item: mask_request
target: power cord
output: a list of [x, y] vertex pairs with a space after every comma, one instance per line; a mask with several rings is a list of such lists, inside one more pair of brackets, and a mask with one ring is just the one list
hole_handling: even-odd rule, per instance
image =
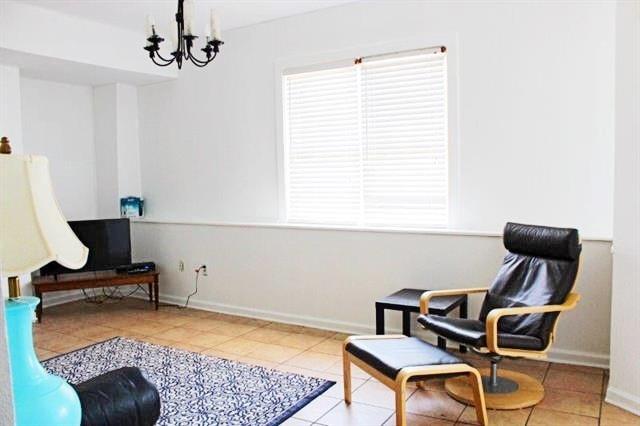
[[162, 307], [170, 307], [175, 308], [179, 310], [183, 309], [187, 309], [189, 304], [190, 298], [198, 293], [198, 284], [200, 273], [206, 276], [206, 265], [201, 265], [193, 271], [196, 273], [195, 280], [195, 288], [193, 292], [188, 295], [184, 305], [173, 304], [169, 303], [160, 303], [159, 306]]
[[101, 304], [111, 300], [116, 301], [120, 301], [132, 295], [140, 290], [148, 296], [149, 294], [145, 288], [139, 284], [137, 284], [135, 289], [131, 290], [128, 294], [123, 294], [120, 287], [108, 287], [109, 292], [108, 294], [106, 288], [102, 288], [102, 295], [96, 293], [96, 289], [92, 289], [92, 295], [87, 293], [86, 289], [82, 289], [82, 294], [83, 292], [85, 302], [93, 304]]
[[[122, 301], [124, 299], [132, 295], [140, 290], [148, 296], [149, 294], [145, 288], [139, 284], [137, 284], [135, 289], [127, 294], [122, 293], [119, 287], [113, 287], [109, 288], [110, 291], [108, 295], [106, 289], [102, 287], [102, 295], [96, 294], [96, 289], [92, 289], [93, 295], [87, 294], [86, 289], [81, 289], [86, 303], [99, 304], [105, 303], [108, 300]], [[206, 265], [201, 265], [195, 269], [195, 288], [193, 292], [188, 295], [184, 305], [162, 303], [158, 306], [167, 307], [174, 307], [178, 309], [187, 309], [190, 301], [190, 298], [198, 293], [198, 283], [200, 274], [202, 271], [206, 271]]]
[[195, 275], [196, 273], [195, 280], [195, 289], [192, 293], [188, 295], [184, 306], [180, 308], [185, 309], [189, 306], [188, 305], [191, 297], [197, 294], [198, 292], [198, 281], [200, 273], [202, 270], [206, 270], [206, 265], [200, 265], [199, 267], [195, 269]]

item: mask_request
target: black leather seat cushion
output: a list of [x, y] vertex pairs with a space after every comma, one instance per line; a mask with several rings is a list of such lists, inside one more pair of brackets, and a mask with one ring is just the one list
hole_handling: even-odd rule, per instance
[[111, 371], [74, 386], [81, 402], [82, 418], [81, 426], [107, 426], [111, 425], [126, 426], [153, 426], [160, 416], [160, 396], [154, 385], [145, 379], [138, 368], [132, 367], [125, 367]]
[[462, 360], [420, 339], [411, 337], [412, 338], [384, 339], [357, 339], [347, 344], [346, 351], [386, 376], [394, 380], [401, 369], [408, 367], [465, 363]]
[[[426, 328], [443, 337], [463, 344], [479, 348], [486, 347], [486, 326], [484, 322], [479, 320], [454, 318], [432, 315], [419, 315], [418, 322]], [[544, 349], [544, 343], [540, 338], [533, 336], [498, 332], [498, 345], [502, 348], [514, 348], [536, 350], [540, 350]]]

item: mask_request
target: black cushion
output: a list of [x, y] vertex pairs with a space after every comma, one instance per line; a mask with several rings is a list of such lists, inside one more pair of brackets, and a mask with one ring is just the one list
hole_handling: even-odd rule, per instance
[[506, 249], [513, 253], [521, 254], [552, 259], [571, 260], [577, 260], [580, 254], [581, 248], [577, 229], [567, 228], [558, 228], [542, 226], [513, 223], [509, 222], [505, 226], [503, 234], [503, 242]]
[[101, 375], [74, 386], [80, 398], [82, 413], [82, 426], [153, 426], [160, 416], [160, 399], [159, 394], [155, 386], [145, 379], [138, 368], [130, 367], [124, 367]]
[[[418, 322], [426, 328], [443, 337], [460, 343], [478, 348], [482, 348], [486, 347], [486, 326], [484, 322], [479, 320], [454, 318], [434, 315], [419, 315]], [[536, 350], [540, 350], [544, 349], [543, 342], [540, 338], [533, 336], [513, 334], [498, 332], [498, 345], [503, 348], [514, 348]]]
[[357, 339], [347, 343], [346, 350], [354, 356], [391, 379], [395, 379], [400, 370], [407, 367], [465, 363], [463, 361], [447, 352], [417, 338], [399, 338], [397, 339]]
[[[563, 303], [571, 290], [578, 271], [578, 260], [572, 261], [540, 258], [517, 254], [509, 253], [505, 256], [503, 264], [494, 282], [487, 293], [481, 309], [479, 319], [484, 322], [491, 309], [527, 306], [538, 306]], [[546, 347], [558, 313], [547, 313], [510, 316], [501, 318], [498, 325], [499, 331], [514, 334], [521, 334], [539, 337]]]

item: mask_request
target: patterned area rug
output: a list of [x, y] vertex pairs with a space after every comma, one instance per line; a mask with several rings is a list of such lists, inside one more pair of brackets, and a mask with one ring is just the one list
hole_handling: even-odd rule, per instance
[[242, 363], [120, 337], [112, 339], [72, 352], [55, 357], [43, 362], [44, 367], [51, 373], [61, 376], [71, 383], [76, 384], [111, 370], [126, 366], [137, 366], [144, 376], [158, 388], [161, 398], [161, 415], [157, 425], [278, 425], [332, 386], [334, 382]]

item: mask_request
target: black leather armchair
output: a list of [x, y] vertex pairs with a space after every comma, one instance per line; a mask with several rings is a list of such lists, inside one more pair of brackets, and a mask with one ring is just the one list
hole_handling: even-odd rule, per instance
[[[478, 353], [489, 357], [492, 365], [488, 377], [482, 377], [487, 399], [487, 407], [511, 409], [534, 405], [544, 397], [544, 390], [539, 382], [523, 374], [505, 371], [499, 375], [497, 367], [502, 357], [544, 358], [554, 339], [558, 317], [561, 312], [574, 308], [580, 296], [572, 291], [578, 274], [581, 246], [577, 230], [508, 223], [504, 231], [504, 244], [508, 252], [491, 287], [424, 292], [421, 298], [421, 313], [417, 322], [423, 327], [443, 337], [471, 347]], [[462, 319], [427, 315], [429, 300], [435, 296], [478, 293], [486, 293], [478, 319]], [[465, 397], [467, 391], [456, 385], [455, 378], [446, 383], [447, 391], [459, 400], [470, 402]]]

